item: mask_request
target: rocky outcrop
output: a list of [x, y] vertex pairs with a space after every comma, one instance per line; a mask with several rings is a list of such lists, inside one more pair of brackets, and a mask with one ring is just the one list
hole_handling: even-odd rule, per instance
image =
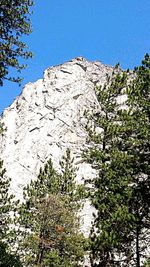
[[[47, 69], [44, 74], [44, 78], [34, 83], [30, 83], [25, 86], [20, 96], [18, 96], [11, 106], [6, 109], [3, 114], [2, 119], [7, 129], [2, 138], [0, 146], [0, 152], [5, 164], [7, 171], [7, 175], [12, 179], [11, 190], [18, 198], [22, 198], [22, 187], [32, 179], [36, 179], [40, 167], [51, 157], [56, 168], [59, 168], [59, 161], [61, 157], [65, 152], [66, 148], [70, 148], [75, 160], [75, 164], [78, 168], [77, 175], [78, 182], [81, 182], [82, 177], [86, 178], [90, 178], [94, 176], [94, 172], [90, 166], [82, 160], [82, 152], [86, 144], [86, 138], [87, 134], [85, 130], [86, 120], [84, 116], [84, 111], [90, 109], [97, 109], [98, 105], [94, 89], [97, 86], [103, 84], [106, 80], [106, 75], [112, 72], [112, 68], [104, 65], [99, 62], [90, 62], [80, 57], [58, 66], [52, 67]], [[91, 210], [86, 202], [83, 214], [85, 215], [84, 229], [87, 233], [89, 225]]]

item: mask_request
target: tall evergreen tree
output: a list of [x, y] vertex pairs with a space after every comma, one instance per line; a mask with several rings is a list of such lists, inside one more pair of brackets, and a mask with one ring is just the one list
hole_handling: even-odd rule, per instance
[[86, 153], [86, 157], [88, 161], [97, 171], [97, 177], [92, 181], [94, 190], [91, 194], [92, 203], [96, 210], [97, 211], [95, 215], [94, 222], [91, 232], [91, 265], [104, 267], [109, 266], [127, 266], [131, 252], [129, 244], [131, 243], [132, 237], [130, 234], [130, 227], [134, 218], [129, 209], [128, 204], [129, 198], [132, 192], [131, 188], [127, 186], [132, 180], [130, 164], [126, 170], [127, 162], [130, 162], [130, 156], [118, 148], [118, 144], [120, 141], [120, 132], [121, 126], [119, 113], [122, 105], [118, 100], [122, 93], [124, 95], [124, 87], [126, 83], [127, 74], [119, 71], [120, 70], [115, 70], [111, 78], [110, 76], [107, 82], [103, 87], [97, 88], [97, 97], [100, 104], [100, 111], [93, 115], [89, 120], [93, 122], [89, 128], [88, 126], [89, 136], [89, 140], [91, 147]]
[[7, 235], [7, 232], [9, 228], [10, 221], [10, 217], [9, 213], [11, 212], [12, 208], [12, 200], [13, 196], [9, 196], [8, 191], [9, 191], [10, 179], [9, 179], [5, 176], [6, 172], [6, 171], [3, 167], [3, 161], [0, 161], [0, 197], [0, 232], [1, 240], [5, 239]]
[[33, 4], [33, 0], [0, 0], [0, 13], [1, 11], [0, 20], [0, 25], [1, 39], [0, 48], [1, 52], [0, 63], [0, 85], [3, 85], [4, 79], [10, 80], [18, 83], [21, 79], [20, 78], [10, 77], [9, 73], [10, 68], [14, 68], [19, 72], [26, 66], [21, 64], [20, 63], [20, 58], [26, 59], [32, 56], [31, 51], [28, 51], [26, 44], [21, 40], [21, 36], [30, 34], [31, 30], [30, 13], [30, 8]]
[[146, 259], [147, 250], [150, 249], [149, 245], [150, 243], [150, 56], [146, 54], [143, 61], [141, 66], [135, 68], [134, 73], [135, 77], [129, 85], [127, 89], [128, 99], [127, 103], [128, 107], [127, 113], [123, 116], [124, 125], [123, 132], [124, 130], [123, 136], [124, 150], [128, 150], [132, 158], [132, 163], [133, 175], [132, 177], [134, 186], [131, 200], [130, 204], [132, 209], [132, 212], [136, 218], [135, 224], [133, 229], [134, 241], [134, 251], [135, 253], [133, 261], [136, 267], [144, 266], [142, 262]]
[[37, 180], [30, 183], [24, 190], [24, 198], [25, 202], [21, 205], [20, 211], [19, 222], [21, 234], [21, 238], [19, 244], [19, 251], [21, 248], [24, 266], [60, 266], [62, 267], [69, 266], [67, 267], [80, 266], [84, 256], [84, 238], [80, 231], [80, 224], [78, 214], [81, 198], [80, 195], [81, 190], [76, 184], [74, 180], [75, 176], [74, 169], [72, 166], [72, 161], [69, 150], [67, 150], [67, 157], [64, 157], [60, 163], [61, 169], [61, 173], [55, 171], [51, 160], [48, 161], [43, 170], [41, 169]]
[[[141, 67], [135, 69], [132, 77], [127, 82], [124, 75], [115, 75], [115, 78], [111, 77], [107, 84], [102, 88], [98, 88], [97, 96], [101, 107], [100, 113], [94, 114], [92, 119], [93, 129], [89, 128], [89, 138], [92, 147], [86, 154], [86, 158], [97, 170], [98, 174], [96, 179], [92, 181], [94, 189], [94, 191], [91, 195], [92, 202], [97, 211], [91, 233], [91, 258], [92, 266], [131, 266], [142, 267], [148, 248], [149, 237], [150, 199], [149, 158], [149, 143], [150, 129], [149, 125], [150, 111], [149, 107], [150, 87], [150, 62], [149, 55], [146, 55]], [[119, 105], [118, 98], [121, 93], [126, 93], [128, 97], [125, 105]]]
[[13, 252], [11, 250], [11, 245], [15, 238], [15, 234], [14, 229], [11, 229], [10, 226], [13, 222], [13, 214], [18, 203], [18, 201], [14, 201], [14, 199], [13, 195], [9, 194], [10, 184], [10, 180], [6, 175], [6, 171], [3, 167], [3, 161], [0, 161], [0, 266], [5, 267], [18, 267], [22, 266], [19, 260], [19, 257], [15, 256]]

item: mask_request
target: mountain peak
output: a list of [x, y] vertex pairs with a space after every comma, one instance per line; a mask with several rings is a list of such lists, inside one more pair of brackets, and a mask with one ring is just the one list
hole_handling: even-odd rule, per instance
[[[88, 61], [82, 57], [78, 57], [63, 64], [48, 68], [44, 73], [44, 77], [36, 82], [27, 84], [24, 88], [20, 96], [18, 96], [11, 106], [5, 110], [1, 119], [4, 123], [7, 130], [1, 138], [0, 147], [0, 152], [7, 170], [7, 176], [12, 179], [11, 187], [11, 191], [15, 194], [17, 198], [22, 198], [22, 188], [33, 179], [36, 179], [39, 170], [47, 160], [51, 157], [56, 168], [58, 168], [60, 158], [65, 152], [69, 147], [75, 160], [75, 164], [78, 168], [77, 175], [77, 181], [80, 183], [83, 177], [87, 179], [93, 177], [94, 173], [90, 165], [84, 162], [82, 158], [82, 152], [86, 145], [86, 140], [87, 134], [85, 129], [86, 121], [84, 114], [85, 110], [94, 109], [98, 109], [98, 104], [94, 88], [98, 85], [102, 85], [106, 80], [107, 74], [112, 73], [112, 68], [105, 65], [99, 62], [92, 62]], [[84, 228], [86, 233], [91, 219], [85, 219], [85, 224]], [[92, 211], [85, 208], [85, 214], [88, 213], [88, 218], [90, 218]]]

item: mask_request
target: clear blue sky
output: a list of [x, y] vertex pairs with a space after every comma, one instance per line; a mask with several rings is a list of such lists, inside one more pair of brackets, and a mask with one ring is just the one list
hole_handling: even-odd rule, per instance
[[[23, 38], [35, 55], [33, 59], [28, 61], [28, 68], [22, 74], [24, 78], [23, 85], [30, 81], [35, 81], [43, 76], [43, 71], [50, 66], [62, 63], [78, 56], [82, 56], [90, 60], [99, 60], [108, 65], [114, 65], [119, 62], [124, 69], [133, 67], [140, 64], [141, 60], [146, 52], [150, 53], [150, 0], [53, 0], [35, 0], [34, 13], [32, 16], [33, 32], [30, 36]], [[0, 112], [11, 103], [14, 99], [22, 90], [15, 84], [6, 82], [0, 90]]]

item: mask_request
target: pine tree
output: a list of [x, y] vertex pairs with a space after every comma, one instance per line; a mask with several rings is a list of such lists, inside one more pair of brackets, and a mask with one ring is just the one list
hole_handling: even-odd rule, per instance
[[14, 255], [14, 254], [11, 250], [11, 245], [15, 238], [15, 233], [14, 229], [11, 229], [10, 226], [13, 222], [13, 214], [18, 203], [18, 201], [14, 201], [14, 196], [10, 194], [9, 193], [10, 184], [10, 180], [6, 175], [6, 171], [3, 167], [3, 161], [0, 161], [0, 266], [7, 267], [20, 267], [22, 266], [20, 262], [18, 257]]
[[128, 99], [127, 103], [128, 107], [127, 113], [123, 117], [124, 121], [123, 136], [124, 149], [129, 151], [132, 161], [133, 177], [132, 175], [133, 183], [133, 188], [132, 197], [130, 203], [132, 213], [136, 219], [133, 230], [134, 240], [133, 246], [134, 252], [133, 263], [137, 267], [141, 267], [149, 249], [150, 239], [150, 58], [148, 54], [146, 54], [141, 66], [140, 66], [134, 70], [134, 78], [129, 85], [127, 89]]
[[130, 165], [130, 155], [119, 148], [120, 140], [121, 123], [120, 118], [120, 110], [122, 109], [122, 105], [118, 100], [121, 95], [124, 94], [124, 89], [127, 77], [126, 73], [115, 70], [112, 76], [103, 87], [97, 88], [97, 97], [100, 104], [100, 111], [95, 114], [90, 118], [91, 124], [88, 128], [89, 136], [89, 142], [91, 147], [85, 154], [87, 160], [97, 171], [97, 177], [90, 182], [93, 184], [93, 190], [91, 194], [91, 201], [96, 210], [94, 217], [94, 221], [90, 236], [91, 240], [91, 265], [93, 266], [106, 267], [127, 266], [131, 256], [130, 245], [133, 238], [130, 232], [134, 219], [134, 217], [129, 208], [128, 203], [132, 194], [132, 187], [128, 186], [132, 181], [132, 169]]
[[[97, 177], [92, 182], [94, 190], [91, 194], [91, 199], [96, 211], [93, 227], [91, 233], [91, 260], [92, 266], [132, 266], [141, 267], [147, 256], [149, 250], [150, 234], [150, 181], [149, 174], [150, 170], [149, 166], [150, 130], [150, 59], [147, 53], [140, 67], [136, 68], [132, 76], [129, 75], [129, 79], [125, 80], [119, 75], [115, 75], [115, 78], [111, 77], [107, 84], [102, 88], [98, 88], [97, 94], [101, 109], [100, 113], [93, 114], [92, 125], [88, 130], [91, 147], [86, 154], [87, 159], [97, 171]], [[118, 105], [118, 98], [121, 93], [126, 94], [127, 98], [125, 105]]]
[[74, 180], [75, 176], [73, 167], [72, 166], [72, 161], [69, 150], [67, 150], [67, 156], [63, 158], [60, 163], [61, 169], [61, 173], [58, 173], [53, 167], [52, 161], [50, 159], [45, 165], [43, 170], [41, 169], [36, 181], [31, 181], [31, 184], [24, 189], [24, 202], [21, 206], [19, 220], [21, 236], [19, 244], [19, 249], [22, 253], [22, 259], [25, 266], [60, 266], [62, 267], [69, 266], [67, 267], [80, 266], [84, 256], [84, 238], [79, 229], [80, 223], [77, 213], [79, 210], [81, 198], [80, 189], [76, 184]]
[[0, 24], [1, 39], [0, 48], [1, 52], [0, 63], [0, 85], [2, 85], [5, 79], [16, 82], [20, 82], [21, 78], [9, 77], [10, 68], [15, 68], [19, 72], [26, 66], [19, 63], [20, 58], [26, 59], [32, 56], [31, 52], [27, 48], [26, 44], [21, 41], [21, 36], [30, 34], [31, 30], [30, 13], [30, 8], [33, 4], [33, 1], [29, 0], [0, 0], [1, 11]]

